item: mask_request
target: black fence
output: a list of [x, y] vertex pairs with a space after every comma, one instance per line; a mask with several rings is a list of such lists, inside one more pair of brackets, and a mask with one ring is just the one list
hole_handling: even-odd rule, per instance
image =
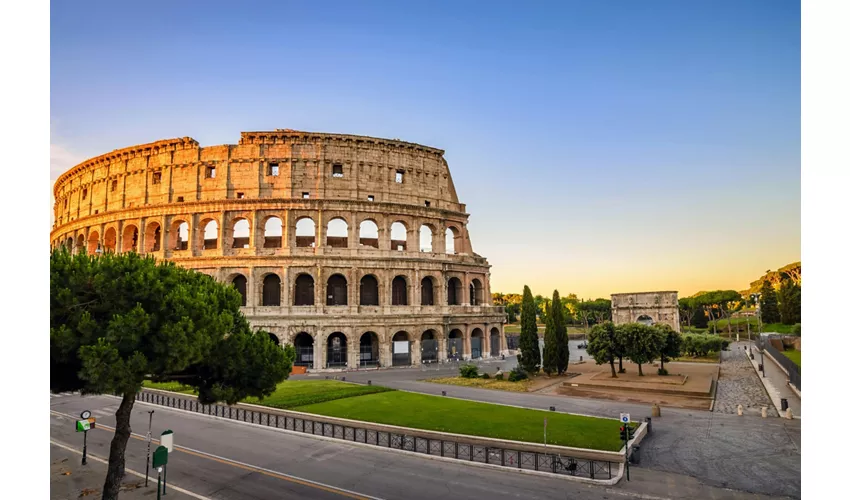
[[800, 368], [792, 361], [770, 343], [770, 338], [782, 338], [782, 336], [774, 335], [769, 336], [759, 336], [757, 342], [759, 348], [765, 350], [788, 372], [789, 382], [797, 388], [797, 390], [801, 390], [801, 377]]
[[155, 392], [141, 391], [135, 396], [138, 401], [265, 426], [348, 441], [352, 441], [370, 445], [493, 465], [515, 469], [524, 469], [596, 479], [612, 479], [612, 468], [618, 465], [612, 462], [570, 457], [556, 454], [480, 445], [453, 440], [430, 438], [322, 421], [315, 419], [268, 413], [252, 409], [217, 404], [205, 405], [194, 399]]

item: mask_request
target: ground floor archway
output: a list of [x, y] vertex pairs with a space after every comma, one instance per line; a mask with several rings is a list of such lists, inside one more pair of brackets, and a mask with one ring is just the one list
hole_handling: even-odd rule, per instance
[[380, 360], [379, 354], [380, 350], [379, 340], [377, 336], [374, 332], [365, 332], [360, 339], [360, 354], [359, 367], [375, 367], [379, 366]]
[[480, 328], [476, 328], [472, 331], [470, 340], [471, 354], [471, 359], [477, 359], [482, 357], [484, 344], [483, 346], [484, 335], [483, 332]]
[[392, 343], [392, 366], [407, 366], [411, 364], [411, 344], [409, 335], [403, 331], [399, 331], [393, 336]]
[[293, 342], [296, 352], [295, 365], [310, 368], [315, 368], [313, 361], [314, 361], [314, 340], [312, 336], [305, 332], [299, 332], [296, 336]]
[[345, 336], [342, 332], [334, 332], [328, 337], [327, 346], [327, 368], [343, 368], [347, 366], [347, 340]]
[[500, 339], [500, 333], [498, 328], [492, 328], [490, 332], [490, 356], [499, 356], [501, 352]]
[[463, 340], [463, 334], [461, 330], [457, 329], [451, 330], [447, 339], [447, 358], [453, 360], [458, 360], [463, 358], [464, 351]]
[[421, 339], [421, 363], [433, 363], [438, 361], [438, 341], [436, 338], [436, 332], [430, 329], [423, 332]]

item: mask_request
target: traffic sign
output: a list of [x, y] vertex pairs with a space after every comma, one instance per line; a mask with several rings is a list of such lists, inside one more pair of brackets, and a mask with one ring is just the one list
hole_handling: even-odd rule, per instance
[[621, 413], [620, 416], [620, 422], [626, 424], [630, 423], [630, 414], [626, 413]]
[[167, 464], [168, 460], [168, 449], [164, 446], [160, 446], [153, 452], [153, 468], [158, 468], [162, 466]]
[[96, 427], [95, 424], [95, 418], [86, 418], [88, 419], [80, 420], [76, 421], [76, 432], [85, 432]]

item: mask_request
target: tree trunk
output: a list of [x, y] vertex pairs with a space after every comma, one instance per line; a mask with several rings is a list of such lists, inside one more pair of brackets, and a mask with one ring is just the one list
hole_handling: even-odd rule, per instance
[[125, 456], [126, 446], [131, 434], [130, 420], [131, 412], [135, 399], [135, 393], [125, 393], [121, 403], [115, 415], [116, 419], [115, 433], [110, 445], [110, 453], [106, 479], [104, 484], [103, 491], [102, 500], [117, 500], [120, 486], [125, 470]]
[[625, 371], [623, 367], [623, 357], [621, 356], [619, 356], [619, 373], [625, 373]]
[[639, 376], [643, 376], [642, 369], [642, 364], [640, 363], [638, 363], [639, 371]]
[[613, 356], [609, 359], [612, 376], [612, 378], [617, 378], [617, 375], [615, 369]]
[[660, 359], [661, 365], [661, 369], [663, 372], [664, 368], [664, 358], [663, 355]]

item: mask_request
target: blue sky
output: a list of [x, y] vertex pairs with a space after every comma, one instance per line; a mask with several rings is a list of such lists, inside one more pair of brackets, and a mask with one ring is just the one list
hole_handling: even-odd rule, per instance
[[444, 149], [460, 197], [467, 205], [474, 250], [491, 260], [493, 291], [518, 292], [527, 283], [535, 293], [550, 295], [553, 289], [586, 297], [641, 290], [676, 289], [683, 295], [710, 288], [744, 288], [763, 272], [800, 259], [800, 2], [772, 1], [620, 1], [582, 2], [138, 2], [53, 2], [51, 6], [51, 180], [78, 161], [117, 148], [174, 136], [191, 136], [204, 145], [235, 143], [241, 131], [286, 128], [398, 138]]

